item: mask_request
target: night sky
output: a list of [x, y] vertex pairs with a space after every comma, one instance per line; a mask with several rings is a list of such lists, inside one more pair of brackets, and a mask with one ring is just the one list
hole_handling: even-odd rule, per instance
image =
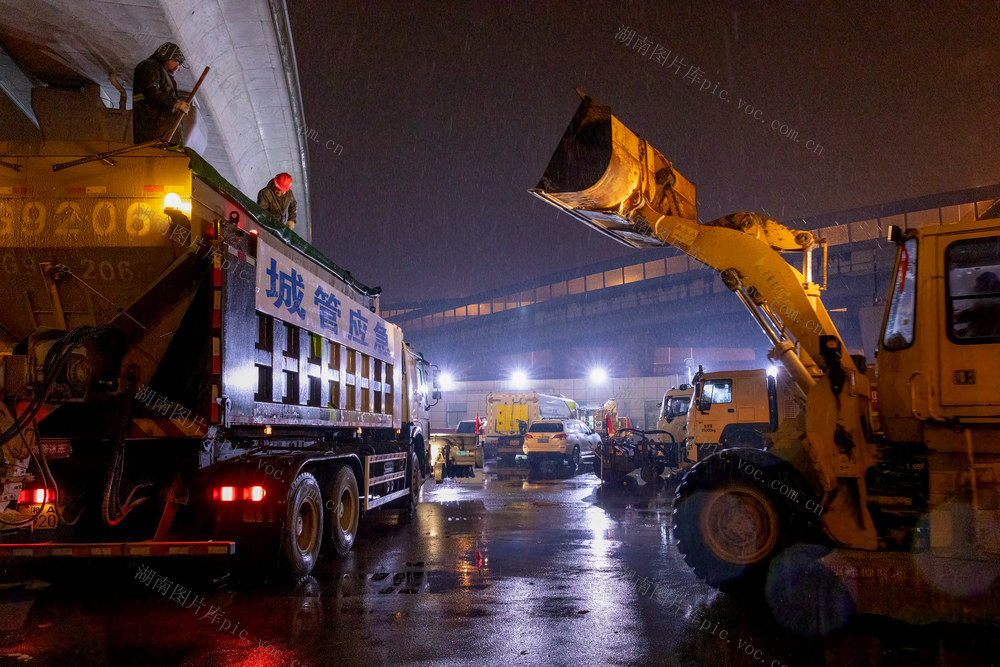
[[[577, 85], [606, 105], [699, 186], [699, 216], [705, 221], [739, 210], [756, 210], [781, 220], [1000, 182], [1000, 4], [936, 3], [933, 9], [914, 3], [848, 7], [814, 3], [762, 7], [754, 3], [339, 3], [291, 0], [289, 8], [310, 142], [313, 243], [364, 282], [383, 287], [383, 307], [468, 295], [638, 251], [616, 244], [526, 193], [536, 184], [579, 102]], [[769, 128], [773, 119], [798, 132], [798, 144]]]

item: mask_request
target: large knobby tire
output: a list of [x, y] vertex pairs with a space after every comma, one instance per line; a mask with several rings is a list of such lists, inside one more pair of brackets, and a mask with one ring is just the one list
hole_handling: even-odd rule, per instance
[[319, 486], [312, 474], [305, 472], [299, 475], [290, 486], [286, 501], [286, 509], [281, 537], [281, 568], [292, 580], [297, 580], [309, 574], [314, 567], [318, 558], [323, 539], [323, 503]]
[[[769, 489], [746, 472], [746, 462], [742, 462], [736, 450], [727, 450], [700, 461], [691, 467], [678, 486], [674, 499], [673, 528], [678, 547], [688, 564], [706, 583], [725, 591], [757, 595], [761, 593], [770, 561], [792, 542], [808, 535], [801, 525], [791, 526], [795, 509], [788, 499]], [[767, 467], [765, 479], [789, 480], [788, 470], [781, 466]], [[755, 462], [750, 470], [761, 470]], [[814, 527], [808, 526], [810, 534]]]
[[[326, 546], [325, 553], [338, 558], [347, 554], [353, 546], [357, 532], [361, 512], [357, 479], [351, 466], [344, 464], [338, 468], [331, 484], [327, 502]], [[419, 462], [415, 461], [414, 471], [420, 476]], [[416, 453], [412, 458], [416, 459]]]

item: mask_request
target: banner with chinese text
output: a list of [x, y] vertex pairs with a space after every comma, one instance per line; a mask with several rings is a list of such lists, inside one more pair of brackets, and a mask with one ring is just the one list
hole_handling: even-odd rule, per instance
[[277, 253], [266, 243], [258, 243], [256, 309], [281, 320], [298, 326], [389, 363], [395, 363], [394, 357], [396, 328], [340, 291], [335, 289], [303, 266]]

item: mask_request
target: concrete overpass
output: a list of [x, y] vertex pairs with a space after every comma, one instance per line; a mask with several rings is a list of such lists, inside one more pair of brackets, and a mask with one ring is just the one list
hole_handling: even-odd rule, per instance
[[[284, 0], [40, 0], [36, 2], [0, 0], [0, 119], [0, 140], [72, 139], [99, 130], [104, 140], [131, 141], [131, 87], [134, 66], [168, 40], [180, 45], [191, 69], [180, 69], [176, 77], [180, 89], [190, 90], [206, 65], [212, 69], [198, 94], [198, 109], [191, 114], [184, 130], [185, 144], [202, 154], [222, 175], [251, 197], [276, 173], [284, 171], [293, 175], [299, 210], [296, 233], [310, 240], [308, 160], [306, 130], [293, 45]], [[86, 114], [72, 112], [93, 109], [100, 105], [100, 127], [95, 128]]]
[[[708, 370], [765, 368], [768, 341], [744, 307], [713, 272], [673, 249], [637, 250], [626, 259], [592, 265], [527, 283], [513, 283], [466, 299], [407, 304], [383, 303], [383, 314], [402, 327], [407, 339], [459, 381], [504, 380], [514, 368], [527, 370], [534, 379], [583, 378], [592, 365], [601, 365], [619, 379], [686, 374], [689, 365], [704, 364]], [[888, 225], [912, 228], [969, 218], [1000, 217], [999, 184], [788, 221], [790, 227], [813, 230], [829, 240], [829, 287], [822, 297], [850, 351], [873, 359], [895, 256], [895, 245], [884, 241]]]

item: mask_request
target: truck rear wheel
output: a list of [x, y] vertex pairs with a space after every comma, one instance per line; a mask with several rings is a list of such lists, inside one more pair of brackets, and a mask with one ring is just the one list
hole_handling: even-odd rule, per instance
[[[330, 487], [327, 504], [327, 552], [332, 556], [341, 557], [347, 554], [352, 547], [356, 536], [360, 515], [360, 506], [357, 479], [352, 468], [346, 464], [340, 466]], [[411, 465], [415, 476], [420, 477], [421, 471], [417, 457], [415, 453], [411, 457]]]
[[402, 512], [401, 517], [405, 520], [411, 520], [416, 514], [419, 501], [419, 496], [422, 480], [419, 467], [419, 462], [415, 453], [411, 453], [410, 462], [410, 492], [407, 498], [407, 503]]
[[281, 539], [282, 569], [292, 578], [297, 580], [311, 572], [318, 558], [323, 536], [323, 508], [321, 492], [314, 476], [307, 472], [303, 472], [295, 479], [289, 490], [286, 501], [286, 512]]
[[679, 549], [690, 567], [707, 583], [724, 591], [754, 593], [761, 592], [769, 561], [785, 547], [789, 530], [789, 517], [780, 497], [741, 472], [737, 463], [738, 457], [728, 452], [722, 452], [698, 463], [689, 470], [679, 485], [674, 499], [673, 526]]

